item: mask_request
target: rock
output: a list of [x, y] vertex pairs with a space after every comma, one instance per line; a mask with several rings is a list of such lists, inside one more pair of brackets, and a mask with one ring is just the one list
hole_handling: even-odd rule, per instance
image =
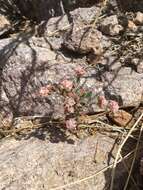
[[[64, 40], [65, 33], [71, 29], [71, 24], [67, 15], [65, 15], [63, 16], [51, 18], [47, 21], [42, 22], [39, 28], [39, 30], [38, 32], [40, 36], [42, 36], [46, 37], [54, 50], [59, 50], [62, 46]], [[76, 30], [76, 27], [78, 27], [82, 26], [83, 27], [91, 23], [100, 9], [94, 6], [90, 8], [81, 8], [75, 9], [75, 10], [70, 12], [70, 16], [72, 21], [77, 24], [75, 28], [73, 29]], [[74, 36], [75, 35], [75, 31], [74, 32]]]
[[88, 27], [82, 23], [77, 23], [79, 22], [75, 23], [74, 24], [69, 32], [67, 32], [65, 39], [63, 44], [66, 49], [76, 52], [80, 54], [88, 54], [90, 53], [94, 55], [101, 55], [104, 49], [110, 47], [111, 43], [101, 32], [96, 29], [94, 29], [90, 27]]
[[[112, 71], [116, 71], [120, 69], [121, 67], [122, 69], [122, 65], [121, 62], [117, 61], [116, 60], [115, 64], [111, 64], [109, 67], [109, 70]], [[114, 63], [115, 58], [114, 57], [112, 58], [111, 56], [111, 63]]]
[[115, 0], [110, 0], [107, 5], [109, 8], [109, 9], [114, 10], [115, 10], [119, 9], [118, 2]]
[[133, 21], [129, 20], [128, 23], [128, 28], [133, 31], [137, 31], [137, 27]]
[[[41, 88], [49, 84], [53, 86], [58, 85], [64, 79], [75, 80], [76, 74], [75, 69], [79, 63], [79, 65], [85, 68], [87, 68], [86, 61], [76, 60], [73, 62], [59, 62], [56, 58], [56, 52], [49, 50], [49, 44], [42, 38], [31, 38], [24, 41], [24, 39], [19, 40], [5, 39], [0, 41], [1, 63], [1, 93], [0, 110], [2, 115], [12, 117], [28, 115], [32, 115], [49, 116], [56, 119], [65, 117], [64, 110], [64, 97], [59, 93], [58, 89], [53, 91], [46, 97], [39, 96], [39, 92]], [[92, 91], [92, 96], [86, 99], [85, 102], [87, 102], [83, 108], [87, 113], [102, 111], [98, 104], [97, 98], [100, 94], [105, 95], [108, 100], [115, 100], [122, 106], [138, 105], [141, 100], [143, 89], [143, 83], [142, 74], [133, 72], [126, 67], [120, 69], [120, 72], [111, 71], [111, 72], [106, 71], [99, 73], [98, 69], [89, 66], [86, 70], [86, 74], [81, 79], [79, 85], [84, 88], [86, 92]]]
[[129, 113], [123, 110], [119, 110], [118, 112], [114, 113], [109, 113], [109, 118], [112, 119], [113, 122], [120, 126], [125, 127], [129, 127], [129, 124], [131, 127], [131, 120], [133, 124], [133, 116]]
[[143, 24], [143, 13], [139, 12], [137, 12], [137, 14], [135, 18], [134, 22], [139, 25]]
[[41, 36], [42, 36], [47, 39], [47, 40], [51, 46], [53, 50], [57, 50], [61, 49], [63, 42], [63, 37], [66, 31], [70, 28], [70, 24], [68, 20], [68, 18], [66, 15], [61, 17], [56, 17], [52, 18], [47, 21], [45, 21], [41, 22], [40, 26], [38, 28], [38, 35]]
[[4, 15], [0, 15], [0, 28], [2, 28], [6, 27], [10, 25], [10, 23], [6, 17]]
[[0, 14], [0, 36], [4, 35], [4, 34], [10, 30], [11, 25], [9, 21], [5, 16]]
[[141, 74], [142, 72], [143, 74], [143, 61], [138, 58], [133, 58], [135, 59], [132, 59], [131, 63], [135, 68], [137, 72]]
[[51, 36], [57, 33], [65, 30], [68, 29], [69, 25], [70, 27], [70, 23], [69, 23], [67, 15], [63, 15], [65, 16], [55, 17], [51, 18], [47, 21], [45, 29], [45, 36]]
[[107, 26], [108, 30], [111, 25], [118, 25], [118, 20], [117, 15], [113, 15], [105, 18], [104, 19], [101, 23], [101, 27], [104, 31], [104, 27], [105, 29]]
[[[43, 140], [33, 137], [29, 139], [17, 141], [13, 139], [6, 139], [0, 142], [0, 169], [1, 173], [0, 178], [0, 189], [17, 190], [37, 190], [42, 189], [44, 190], [51, 189], [51, 190], [55, 188], [93, 175], [97, 172], [106, 167], [113, 162], [113, 154], [115, 157], [116, 147], [113, 153], [113, 147], [115, 147], [115, 141], [107, 136], [102, 135], [98, 134], [95, 136], [88, 137], [84, 139], [75, 139], [70, 137], [63, 134], [61, 130], [55, 129], [52, 134], [49, 133], [49, 139], [54, 142], [49, 142], [49, 140]], [[78, 190], [93, 189], [102, 190], [106, 186], [110, 184], [110, 170], [105, 170], [107, 171], [101, 173], [90, 179], [88, 179], [83, 182], [65, 187], [65, 189], [74, 190], [74, 189]], [[117, 179], [115, 185], [117, 190], [120, 190], [124, 183], [125, 180], [119, 181], [120, 177], [125, 175], [126, 171], [122, 164], [117, 171]], [[95, 153], [96, 149], [96, 145], [98, 148], [98, 163], [95, 163], [96, 155]], [[48, 132], [52, 132], [50, 128]], [[55, 134], [57, 137], [52, 136]], [[61, 139], [62, 135], [64, 139]], [[48, 139], [48, 133], [47, 136]]]
[[140, 61], [138, 65], [137, 66], [137, 72], [141, 74], [142, 72], [143, 74], [143, 61]]
[[77, 52], [81, 54], [86, 54], [93, 53], [95, 55], [100, 55], [103, 51], [102, 42], [101, 44], [102, 35], [99, 31], [90, 29], [88, 28], [81, 27], [81, 28], [74, 25], [73, 31], [71, 35], [67, 34], [67, 37], [65, 41], [64, 42], [64, 47], [75, 52]]
[[[1, 49], [1, 53], [0, 57], [1, 61], [0, 68], [1, 66], [1, 83], [2, 81], [2, 77], [7, 78], [5, 82], [10, 85], [3, 87], [5, 86], [0, 85], [1, 87], [1, 99], [0, 104], [4, 106], [5, 104], [5, 109], [2, 108], [2, 112], [8, 112], [10, 104], [12, 105], [14, 103], [15, 105], [13, 108], [17, 105], [17, 106], [22, 108], [22, 106], [25, 110], [25, 111], [29, 108], [25, 109], [25, 108], [31, 106], [25, 102], [28, 105], [24, 108], [21, 103], [21, 107], [19, 103], [18, 102], [18, 98], [20, 101], [24, 98], [21, 97], [26, 95], [28, 93], [26, 92], [24, 93], [25, 89], [24, 88], [28, 85], [30, 77], [35, 75], [35, 68], [37, 63], [43, 64], [44, 65], [47, 61], [55, 59], [56, 55], [54, 52], [49, 49], [49, 44], [46, 43], [44, 39], [40, 39], [32, 38], [29, 40], [19, 39], [15, 40], [11, 39], [7, 39], [1, 40], [0, 49]], [[7, 77], [4, 73], [6, 70], [10, 72]], [[8, 91], [4, 88], [11, 87]], [[7, 95], [10, 91], [11, 95]], [[16, 83], [13, 81], [17, 80], [17, 82]], [[40, 76], [40, 70], [39, 72], [38, 76], [39, 74]], [[36, 83], [36, 78], [34, 79]], [[27, 101], [27, 98], [24, 100]], [[13, 101], [16, 101], [15, 104]], [[16, 73], [15, 75], [15, 71], [17, 71]], [[8, 98], [12, 98], [11, 100]]]
[[[53, 85], [58, 85], [64, 78], [68, 78], [72, 80], [75, 78], [75, 73], [74, 69], [76, 68], [76, 64], [68, 63], [70, 64], [64, 63], [60, 64], [59, 62], [55, 61], [55, 53], [48, 49], [49, 48], [39, 47], [36, 44], [37, 41], [38, 44], [38, 39], [36, 40], [35, 44], [34, 48], [31, 41], [30, 46], [23, 43], [21, 43], [13, 53], [9, 54], [3, 55], [3, 60], [5, 65], [1, 65], [2, 69], [1, 78], [2, 76], [1, 95], [1, 113], [9, 114], [10, 116], [12, 112], [15, 115], [50, 115], [55, 118], [64, 118], [63, 98], [58, 92], [53, 92], [47, 97], [42, 97], [38, 95], [38, 92], [42, 86], [44, 86], [50, 83]], [[1, 45], [2, 50], [5, 47], [3, 45], [7, 43], [12, 41], [10, 39], [2, 42]], [[6, 57], [10, 54], [10, 56], [6, 64]], [[43, 44], [44, 47], [44, 41]], [[5, 107], [5, 109], [2, 108]]]
[[101, 24], [100, 28], [103, 33], [104, 34], [112, 36], [118, 35], [123, 28], [122, 26], [118, 24], [118, 20], [117, 15], [111, 15], [113, 16], [106, 17], [101, 23]]
[[[105, 93], [108, 97], [110, 99], [115, 98], [119, 103], [120, 104], [126, 107], [126, 106], [139, 105], [142, 100], [143, 86], [143, 81], [141, 75], [143, 74], [139, 74], [134, 71], [132, 73], [132, 69], [131, 69], [127, 67], [123, 67], [119, 69], [121, 70], [116, 71], [116, 73], [112, 74], [108, 72], [103, 76], [103, 80], [105, 84], [106, 88]], [[134, 102], [133, 100], [134, 98]]]
[[[102, 48], [105, 48], [110, 46], [110, 44], [109, 40], [98, 31], [97, 30], [93, 30], [89, 27], [88, 27], [94, 19], [99, 10], [100, 9], [94, 6], [90, 8], [82, 8], [74, 9], [76, 10], [70, 12], [70, 19], [72, 20], [73, 24], [69, 24], [69, 19], [66, 15], [64, 16], [48, 19], [50, 20], [46, 23], [41, 24], [41, 31], [43, 27], [44, 34], [44, 37], [48, 40], [54, 50], [58, 50], [62, 48], [62, 45], [68, 49], [79, 53], [81, 54], [85, 54], [91, 52], [95, 54], [99, 54], [103, 51]], [[40, 32], [42, 36], [42, 32]]]
[[100, 10], [100, 8], [96, 6], [93, 6], [88, 8], [87, 7], [85, 8], [79, 8], [74, 10], [70, 12], [71, 17], [74, 23], [83, 23], [85, 25], [91, 24], [91, 22], [93, 22], [96, 16], [96, 14], [97, 16]]

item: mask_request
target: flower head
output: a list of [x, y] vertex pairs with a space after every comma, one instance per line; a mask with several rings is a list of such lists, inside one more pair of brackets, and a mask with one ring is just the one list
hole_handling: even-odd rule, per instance
[[66, 79], [61, 82], [61, 87], [66, 90], [69, 91], [71, 91], [73, 87], [73, 82], [69, 80], [66, 80]]
[[77, 123], [75, 119], [73, 118], [71, 118], [65, 121], [67, 122], [64, 124], [66, 124], [66, 128], [72, 130], [76, 129], [77, 125]]
[[76, 74], [80, 76], [84, 75], [86, 72], [84, 68], [80, 66], [77, 66], [75, 69]]
[[65, 110], [69, 113], [74, 113], [74, 105], [76, 104], [75, 100], [71, 97], [67, 97], [65, 100]]
[[47, 96], [50, 92], [52, 88], [52, 86], [51, 85], [47, 85], [45, 86], [40, 88], [39, 93], [39, 95], [43, 97]]
[[116, 113], [119, 109], [119, 107], [118, 102], [114, 101], [115, 100], [110, 100], [109, 103], [109, 105], [108, 105], [111, 112]]
[[79, 91], [80, 96], [83, 96], [86, 92], [86, 90], [82, 88], [80, 88]]
[[77, 101], [81, 100], [80, 99], [80, 98], [77, 93], [73, 92], [69, 92], [68, 95], [68, 97], [70, 97]]
[[66, 97], [65, 102], [65, 104], [68, 104], [70, 106], [74, 106], [76, 104], [75, 100], [71, 97]]
[[105, 97], [103, 96], [99, 96], [98, 99], [98, 104], [101, 109], [105, 108], [107, 105], [107, 101]]

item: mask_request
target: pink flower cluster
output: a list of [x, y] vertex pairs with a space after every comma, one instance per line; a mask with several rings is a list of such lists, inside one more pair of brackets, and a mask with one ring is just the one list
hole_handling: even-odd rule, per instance
[[71, 118], [65, 121], [67, 122], [65, 124], [67, 129], [72, 130], [76, 129], [77, 125], [77, 123], [75, 119], [76, 118]]
[[52, 88], [52, 86], [51, 85], [47, 85], [45, 86], [40, 88], [39, 93], [40, 96], [45, 97], [51, 92]]
[[81, 76], [85, 74], [86, 72], [84, 68], [80, 66], [77, 66], [75, 69], [76, 74], [79, 76]]
[[118, 102], [117, 102], [113, 100], [111, 100], [108, 102], [104, 96], [99, 96], [98, 99], [98, 104], [101, 109], [108, 108], [109, 108], [110, 111], [114, 113], [118, 112], [119, 108]]
[[65, 102], [65, 111], [67, 111], [69, 113], [74, 113], [74, 105], [76, 104], [75, 100], [71, 97], [66, 97]]
[[103, 96], [99, 96], [98, 99], [98, 104], [101, 109], [105, 108], [106, 107], [108, 103], [105, 97]]
[[118, 102], [111, 100], [109, 101], [109, 105], [108, 105], [111, 112], [115, 113], [118, 112], [119, 108]]
[[62, 81], [61, 84], [61, 88], [67, 90], [67, 91], [71, 91], [73, 87], [73, 82], [69, 80], [66, 79]]
[[67, 96], [72, 98], [77, 102], [78, 102], [80, 98], [78, 94], [74, 92], [70, 92], [66, 95], [69, 95]]

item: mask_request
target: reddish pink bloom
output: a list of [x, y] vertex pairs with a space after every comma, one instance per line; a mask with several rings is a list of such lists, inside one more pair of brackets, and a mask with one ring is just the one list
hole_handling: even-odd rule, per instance
[[76, 104], [75, 100], [71, 97], [67, 97], [65, 100], [65, 104], [67, 105], [68, 104], [70, 106], [74, 106]]
[[71, 97], [67, 97], [65, 101], [65, 110], [69, 112], [70, 113], [74, 113], [74, 105], [76, 104], [75, 100]]
[[67, 122], [64, 124], [66, 124], [66, 128], [72, 130], [76, 129], [77, 125], [77, 123], [75, 119], [73, 118], [71, 118], [65, 121]]
[[111, 112], [116, 113], [119, 109], [119, 107], [118, 102], [111, 100], [109, 102], [109, 108]]
[[61, 82], [61, 87], [66, 90], [69, 91], [71, 91], [73, 87], [73, 82], [69, 80], [66, 80], [66, 79]]
[[84, 91], [86, 90], [82, 88], [78, 91], [80, 92], [80, 96], [84, 95], [86, 91]]
[[77, 66], [75, 69], [76, 74], [82, 76], [80, 75], [84, 75], [86, 72], [84, 68], [80, 66]]
[[101, 109], [105, 108], [107, 105], [107, 101], [105, 97], [103, 96], [99, 96], [98, 99], [98, 104]]
[[50, 92], [52, 88], [52, 86], [51, 85], [47, 85], [45, 86], [40, 88], [39, 93], [39, 95], [44, 97], [48, 95]]
[[75, 110], [74, 107], [70, 106], [69, 107], [65, 107], [65, 110], [69, 113], [74, 113]]
[[70, 92], [69, 91], [68, 96], [74, 98], [74, 100], [79, 101], [80, 97], [74, 92]]

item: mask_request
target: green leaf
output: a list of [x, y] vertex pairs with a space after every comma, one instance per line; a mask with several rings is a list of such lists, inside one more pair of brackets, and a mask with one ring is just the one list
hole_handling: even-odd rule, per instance
[[85, 98], [90, 98], [92, 96], [92, 92], [87, 92], [85, 93], [84, 93], [82, 97]]

